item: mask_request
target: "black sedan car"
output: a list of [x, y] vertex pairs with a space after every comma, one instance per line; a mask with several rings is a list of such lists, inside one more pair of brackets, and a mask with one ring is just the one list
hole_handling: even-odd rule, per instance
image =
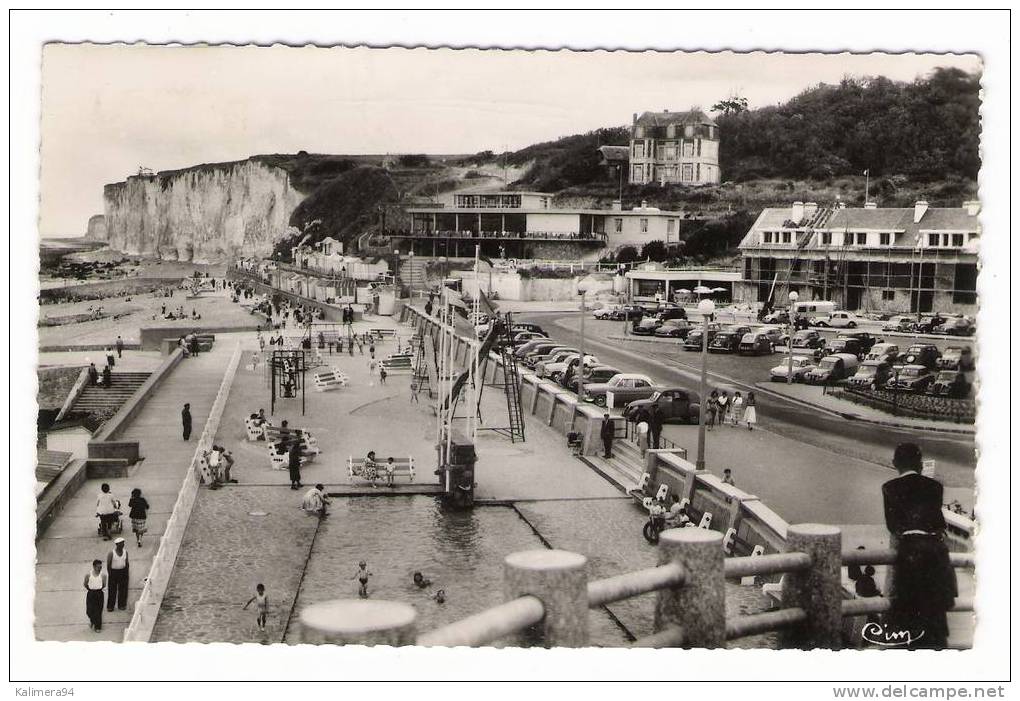
[[892, 390], [919, 393], [924, 393], [935, 379], [935, 374], [928, 367], [921, 365], [906, 365], [893, 374], [887, 383], [886, 388]]
[[864, 354], [866, 355], [876, 343], [880, 343], [884, 340], [868, 332], [856, 331], [854, 332], [848, 332], [841, 334], [841, 337], [855, 339], [862, 346]]
[[730, 353], [737, 352], [743, 335], [738, 332], [724, 331], [717, 334], [709, 343], [708, 348], [709, 352], [719, 352]]

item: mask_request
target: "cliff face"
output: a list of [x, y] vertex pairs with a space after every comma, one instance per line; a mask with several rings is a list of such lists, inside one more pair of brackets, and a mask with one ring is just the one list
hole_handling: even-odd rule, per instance
[[104, 215], [93, 215], [88, 221], [85, 238], [98, 241], [104, 241], [107, 239], [105, 219]]
[[106, 239], [111, 248], [131, 254], [154, 256], [162, 259], [201, 262], [215, 262], [238, 256], [269, 256], [275, 242], [286, 235], [291, 214], [304, 197], [291, 186], [289, 174], [283, 169], [254, 160], [201, 166], [149, 176], [131, 176], [124, 182], [104, 187]]

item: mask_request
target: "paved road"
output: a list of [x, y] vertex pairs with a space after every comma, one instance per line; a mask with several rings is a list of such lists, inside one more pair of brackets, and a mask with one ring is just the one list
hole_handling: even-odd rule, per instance
[[[969, 504], [974, 499], [970, 493], [974, 485], [975, 447], [972, 436], [934, 434], [885, 427], [851, 421], [820, 412], [802, 404], [772, 396], [759, 403], [759, 417], [762, 429], [776, 437], [775, 441], [759, 446], [762, 450], [782, 450], [792, 458], [811, 452], [811, 462], [828, 457], [831, 464], [843, 464], [847, 458], [854, 458], [853, 463], [888, 468], [893, 449], [898, 442], [909, 440], [919, 443], [926, 456], [937, 461], [938, 475], [948, 487], [964, 488], [956, 497]], [[606, 340], [608, 334], [618, 335], [623, 326], [618, 322], [598, 322], [590, 325], [586, 319], [586, 347], [603, 361], [628, 371], [645, 373], [660, 381], [697, 390], [699, 365], [696, 353], [687, 354], [664, 347], [661, 352], [647, 342]], [[732, 386], [740, 390], [745, 383], [761, 381], [768, 368], [778, 363], [777, 357], [744, 357], [725, 355], [711, 355], [709, 361], [710, 382], [715, 386]], [[555, 337], [573, 345], [580, 342], [576, 315], [551, 313], [520, 315], [521, 320], [540, 324]], [[683, 429], [670, 427], [666, 433]]]

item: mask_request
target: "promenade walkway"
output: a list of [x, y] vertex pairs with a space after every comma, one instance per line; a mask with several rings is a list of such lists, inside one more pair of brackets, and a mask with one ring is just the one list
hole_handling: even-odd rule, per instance
[[[37, 543], [35, 615], [36, 638], [43, 640], [121, 640], [162, 534], [233, 350], [235, 341], [222, 334], [211, 351], [182, 361], [149, 399], [118, 440], [139, 441], [143, 460], [126, 479], [87, 480]], [[98, 538], [94, 503], [103, 481], [110, 483], [114, 495], [121, 500], [124, 512], [125, 538], [130, 559], [129, 605], [126, 611], [104, 612], [103, 630], [97, 633], [90, 630], [85, 613], [82, 580], [93, 558], [104, 559], [113, 544]], [[127, 514], [127, 505], [131, 488], [141, 488], [151, 507], [143, 548], [136, 547]], [[193, 419], [193, 432], [190, 442], [182, 440], [180, 412], [184, 402], [190, 402]]]

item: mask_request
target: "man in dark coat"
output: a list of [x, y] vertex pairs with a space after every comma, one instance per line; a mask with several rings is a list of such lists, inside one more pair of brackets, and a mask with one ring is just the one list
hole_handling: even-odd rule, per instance
[[609, 413], [605, 413], [600, 430], [600, 434], [604, 447], [604, 458], [608, 459], [612, 457], [612, 445], [615, 432], [614, 424]]
[[124, 343], [122, 337], [118, 335], [117, 339], [115, 344], [118, 358], [121, 358], [124, 347]]
[[649, 420], [649, 429], [651, 440], [651, 445], [654, 450], [660, 448], [660, 439], [663, 426], [663, 419], [659, 404], [653, 404]]
[[94, 363], [90, 363], [88, 370], [88, 377], [90, 386], [95, 386], [98, 384], [99, 374], [98, 370], [96, 368]]
[[192, 418], [190, 410], [190, 403], [185, 403], [181, 413], [183, 433], [183, 438], [185, 441], [189, 440], [192, 430]]
[[886, 524], [896, 551], [890, 594], [890, 610], [886, 622], [886, 636], [892, 633], [909, 634], [908, 648], [946, 648], [948, 636], [947, 610], [951, 608], [957, 595], [956, 578], [943, 537], [946, 525], [942, 511], [944, 487], [938, 481], [921, 475], [922, 455], [919, 447], [912, 443], [901, 443], [895, 450], [893, 461], [900, 476], [882, 485]]
[[300, 464], [301, 454], [300, 439], [294, 438], [291, 442], [288, 452], [288, 462], [289, 476], [291, 483], [291, 490], [298, 490], [301, 486]]

